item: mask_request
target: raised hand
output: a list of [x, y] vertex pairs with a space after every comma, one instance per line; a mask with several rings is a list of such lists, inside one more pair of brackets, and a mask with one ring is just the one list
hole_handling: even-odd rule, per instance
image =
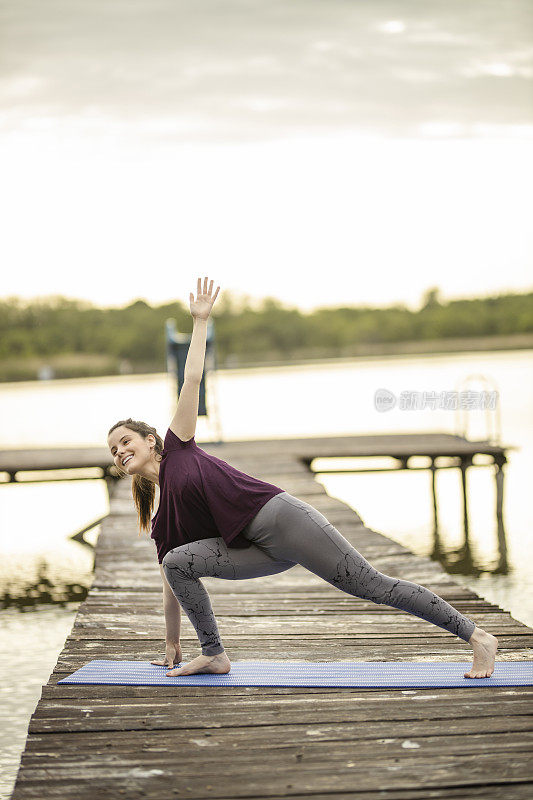
[[197, 287], [197, 297], [195, 301], [194, 297], [194, 293], [190, 292], [190, 308], [193, 318], [204, 319], [208, 318], [221, 286], [218, 286], [214, 295], [212, 297], [213, 280], [210, 280], [209, 291], [207, 287], [208, 279], [209, 278], [205, 277], [203, 290], [202, 292], [201, 278], [198, 278]]

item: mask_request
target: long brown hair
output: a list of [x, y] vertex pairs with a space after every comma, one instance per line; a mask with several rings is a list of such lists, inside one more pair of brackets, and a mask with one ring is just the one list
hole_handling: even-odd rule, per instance
[[[139, 535], [142, 530], [150, 531], [151, 516], [154, 504], [155, 494], [155, 482], [137, 474], [132, 475], [132, 494], [138, 514], [139, 528]], [[154, 448], [155, 453], [161, 456], [164, 444], [156, 429], [144, 422], [135, 420], [129, 418], [115, 423], [108, 432], [108, 437], [112, 431], [118, 427], [123, 426], [140, 434], [144, 438], [151, 434], [155, 437], [156, 441]], [[115, 466], [120, 477], [125, 477], [129, 474], [122, 470], [116, 465]]]

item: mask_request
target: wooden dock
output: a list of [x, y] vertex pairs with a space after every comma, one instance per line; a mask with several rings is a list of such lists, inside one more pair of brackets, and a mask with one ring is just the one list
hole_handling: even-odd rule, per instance
[[[441, 469], [459, 469], [461, 475], [464, 536], [467, 545], [469, 533], [467, 470], [480, 465], [476, 460], [480, 456], [490, 460], [495, 468], [496, 501], [495, 508], [501, 557], [500, 571], [506, 573], [507, 565], [503, 508], [504, 486], [504, 466], [507, 461], [507, 451], [516, 448], [502, 445], [486, 440], [472, 441], [461, 436], [444, 433], [419, 433], [415, 433], [274, 439], [209, 442], [205, 445], [218, 457], [227, 460], [234, 456], [250, 460], [254, 467], [256, 450], [260, 448], [262, 458], [269, 458], [272, 469], [279, 457], [310, 467], [313, 459], [323, 457], [378, 458], [389, 457], [396, 466], [358, 469], [354, 467], [326, 470], [331, 473], [427, 469], [431, 471], [434, 536], [438, 535], [439, 527], [436, 476]], [[0, 450], [0, 482], [33, 482], [84, 479], [91, 477], [104, 477], [111, 483], [118, 476], [107, 447], [63, 447], [55, 448]], [[426, 465], [415, 467], [413, 460], [421, 457], [426, 459]]]
[[[295, 800], [470, 798], [516, 800], [533, 796], [532, 731], [531, 719], [533, 687], [399, 689], [276, 687], [178, 687], [132, 686], [56, 685], [59, 680], [93, 659], [151, 660], [162, 654], [165, 631], [160, 577], [153, 540], [138, 531], [128, 478], [113, 485], [110, 516], [104, 520], [96, 548], [94, 581], [32, 717], [12, 800], [179, 798], [291, 798]], [[461, 639], [412, 615], [349, 596], [298, 565], [288, 572], [246, 581], [201, 580], [209, 591], [225, 648], [232, 660], [470, 661], [471, 649]], [[317, 507], [379, 571], [426, 585], [499, 639], [498, 660], [533, 660], [533, 630], [454, 581], [437, 562], [418, 556], [367, 526], [349, 506], [328, 496], [307, 467], [314, 456], [352, 454], [353, 446], [345, 437], [200, 445], [243, 470], [280, 486]], [[184, 661], [200, 653], [195, 630], [183, 612], [181, 637]]]
[[[297, 438], [225, 441], [219, 442], [197, 443], [224, 460], [233, 455], [254, 458], [259, 446], [263, 457], [282, 456], [308, 464], [316, 457], [390, 457], [397, 460], [399, 468], [409, 468], [409, 459], [418, 456], [425, 456], [438, 467], [438, 458], [454, 458], [459, 462], [471, 465], [476, 454], [490, 456], [496, 464], [503, 466], [506, 461], [506, 451], [514, 448], [485, 441], [471, 441], [461, 436], [444, 433], [419, 433], [415, 433], [303, 437]], [[0, 449], [0, 473], [6, 473], [6, 482], [16, 482], [23, 472], [43, 472], [42, 479], [49, 480], [44, 472], [68, 469], [100, 469], [103, 476], [116, 476], [108, 447], [83, 447]]]

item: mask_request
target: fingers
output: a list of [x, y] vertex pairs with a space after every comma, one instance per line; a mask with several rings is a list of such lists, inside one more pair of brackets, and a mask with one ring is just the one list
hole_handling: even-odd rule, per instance
[[[174, 661], [171, 659], [166, 659], [164, 660], [155, 660], [151, 661], [151, 664], [168, 667], [167, 668], [170, 670], [179, 668], [179, 664], [181, 663], [181, 660]], [[170, 676], [167, 672], [167, 676]]]
[[[197, 299], [203, 295], [210, 297], [213, 289], [214, 282], [213, 278], [209, 284], [209, 289], [208, 286], [208, 276], [204, 277], [204, 281], [203, 292], [202, 290], [201, 277], [197, 277]], [[216, 291], [212, 299], [213, 303], [216, 298], [220, 289], [218, 285]], [[190, 296], [194, 302], [194, 294], [190, 292]]]

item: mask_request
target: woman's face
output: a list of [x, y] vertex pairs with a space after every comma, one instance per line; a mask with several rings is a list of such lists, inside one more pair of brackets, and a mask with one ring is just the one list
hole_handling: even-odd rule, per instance
[[155, 443], [155, 438], [151, 433], [145, 438], [140, 434], [124, 426], [120, 426], [114, 429], [108, 437], [108, 444], [116, 467], [129, 475], [135, 474], [142, 470], [145, 465], [150, 461]]

